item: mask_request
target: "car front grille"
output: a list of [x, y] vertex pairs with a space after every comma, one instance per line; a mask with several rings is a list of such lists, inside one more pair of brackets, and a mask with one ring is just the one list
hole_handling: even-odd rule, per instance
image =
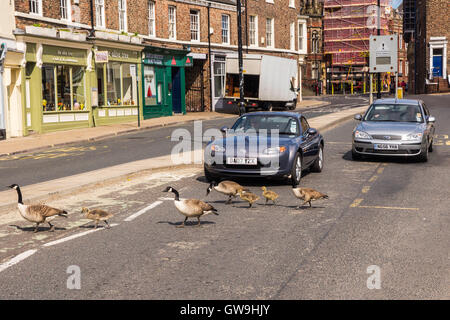
[[381, 140], [402, 140], [402, 136], [398, 135], [391, 135], [385, 134], [387, 135], [372, 135], [373, 140], [374, 139]]

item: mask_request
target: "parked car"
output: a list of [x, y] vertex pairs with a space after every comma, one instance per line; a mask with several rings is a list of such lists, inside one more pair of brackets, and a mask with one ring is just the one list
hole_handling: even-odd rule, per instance
[[433, 138], [435, 131], [435, 119], [430, 113], [423, 101], [419, 100], [397, 99], [379, 99], [372, 104], [364, 115], [356, 115], [355, 119], [361, 122], [357, 125], [353, 131], [352, 148], [352, 155], [353, 159], [360, 159], [362, 155], [403, 156], [416, 157], [421, 161], [427, 161], [429, 152], [433, 151]]
[[310, 168], [314, 171], [321, 172], [324, 164], [324, 140], [321, 134], [315, 129], [310, 127], [305, 117], [301, 114], [289, 112], [255, 112], [245, 114], [238, 118], [230, 130], [224, 126], [221, 130], [225, 136], [221, 139], [217, 139], [207, 144], [204, 153], [204, 170], [205, 176], [209, 181], [216, 180], [226, 177], [276, 177], [285, 178], [291, 183], [300, 184], [302, 170]]

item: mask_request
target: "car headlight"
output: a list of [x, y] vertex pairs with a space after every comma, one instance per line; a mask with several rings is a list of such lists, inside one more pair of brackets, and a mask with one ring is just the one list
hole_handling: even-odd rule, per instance
[[372, 137], [370, 135], [363, 131], [356, 130], [354, 134], [355, 139], [356, 138], [363, 139], [372, 139]]
[[281, 146], [279, 147], [265, 148], [267, 149], [263, 150], [263, 154], [280, 154], [286, 151], [286, 147], [285, 146]]
[[404, 135], [404, 140], [421, 140], [423, 135], [422, 133], [413, 133], [409, 134], [405, 136]]
[[218, 152], [225, 152], [225, 148], [219, 145], [213, 144], [211, 147], [211, 151]]

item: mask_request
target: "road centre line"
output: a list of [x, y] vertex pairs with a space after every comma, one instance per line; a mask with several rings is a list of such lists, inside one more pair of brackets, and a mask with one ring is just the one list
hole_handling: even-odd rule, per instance
[[36, 252], [37, 252], [37, 249], [33, 249], [24, 252], [20, 254], [8, 261], [2, 264], [0, 264], [0, 272], [1, 272], [14, 265], [18, 263], [32, 255]]
[[373, 182], [377, 180], [378, 177], [379, 176], [376, 175], [372, 176], [369, 180], [369, 182]]
[[[71, 240], [78, 238], [91, 233], [99, 231], [105, 229], [103, 228], [98, 228], [96, 229], [90, 230], [72, 235], [64, 238], [60, 239], [47, 243], [43, 244], [44, 247], [47, 247], [55, 245]], [[115, 223], [117, 224], [112, 224], [109, 226], [113, 227], [119, 225], [119, 224]]]
[[125, 219], [123, 220], [128, 222], [133, 220], [139, 216], [156, 207], [162, 203], [164, 202], [162, 201], [155, 201], [150, 205], [146, 207], [131, 215]]
[[360, 208], [379, 209], [384, 209], [401, 210], [408, 210], [417, 211], [421, 209], [417, 208], [413, 208], [401, 207], [397, 207], [379, 206], [363, 206], [359, 205], [356, 207]]

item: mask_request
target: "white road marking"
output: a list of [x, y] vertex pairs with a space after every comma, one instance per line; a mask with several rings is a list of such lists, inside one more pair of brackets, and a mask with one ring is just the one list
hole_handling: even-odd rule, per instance
[[155, 201], [155, 202], [148, 206], [131, 215], [125, 219], [123, 220], [126, 221], [131, 221], [138, 217], [139, 216], [156, 207], [162, 203], [164, 202], [162, 201]]
[[[83, 232], [76, 234], [60, 239], [47, 243], [43, 244], [44, 247], [47, 247], [55, 245], [71, 240], [75, 239], [94, 232], [99, 231], [105, 229], [103, 228], [99, 228], [95, 229]], [[114, 224], [110, 224], [111, 228], [112, 227], [119, 225], [116, 223]]]
[[0, 265], [0, 272], [1, 272], [14, 265], [25, 259], [34, 254], [34, 253], [38, 251], [36, 249], [32, 249], [24, 252], [20, 254], [8, 261]]

